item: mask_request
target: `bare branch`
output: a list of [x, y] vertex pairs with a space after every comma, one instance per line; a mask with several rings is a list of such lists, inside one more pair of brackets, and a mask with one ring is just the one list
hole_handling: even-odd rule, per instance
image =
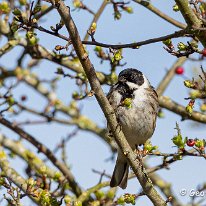
[[186, 25], [172, 18], [166, 14], [162, 12], [157, 8], [150, 3], [149, 1], [141, 0], [132, 0], [135, 2], [143, 6], [148, 9], [152, 12], [154, 13], [158, 16], [177, 27], [184, 29], [186, 28]]

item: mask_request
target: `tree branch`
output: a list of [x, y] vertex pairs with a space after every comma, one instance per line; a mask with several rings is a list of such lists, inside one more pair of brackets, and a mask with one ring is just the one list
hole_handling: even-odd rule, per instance
[[73, 191], [77, 196], [81, 195], [82, 192], [81, 189], [76, 182], [73, 176], [73, 175], [69, 169], [53, 155], [52, 151], [50, 150], [38, 141], [31, 135], [27, 133], [23, 130], [17, 126], [16, 126], [1, 116], [0, 117], [0, 123], [5, 126], [9, 128], [13, 131], [21, 136], [21, 137], [29, 142], [37, 148], [39, 152], [40, 152], [44, 153], [49, 160], [60, 170], [68, 181]]
[[[202, 23], [200, 19], [198, 19], [198, 18], [192, 9], [190, 5], [188, 0], [175, 0], [175, 1], [179, 8], [181, 13], [183, 16], [186, 22], [188, 27], [191, 28], [195, 27], [196, 28], [200, 28], [202, 27]], [[194, 31], [195, 35], [197, 36], [204, 47], [206, 47], [206, 32], [204, 31]]]
[[[2, 149], [0, 149], [0, 167], [2, 171], [1, 172], [1, 177], [5, 177], [13, 183], [19, 188], [26, 194], [27, 194], [27, 184], [25, 179], [20, 175], [11, 167], [10, 166], [8, 161], [6, 155]], [[30, 198], [36, 203], [40, 203], [38, 199], [33, 196], [31, 195], [33, 194], [28, 194], [29, 198]]]
[[187, 34], [189, 34], [189, 30], [183, 29], [184, 30], [180, 30], [168, 35], [163, 36], [155, 38], [149, 39], [142, 41], [134, 43], [120, 44], [108, 44], [102, 43], [95, 41], [82, 41], [83, 44], [90, 45], [94, 45], [103, 47], [108, 48], [118, 49], [125, 48], [132, 48], [134, 49], [141, 46], [153, 43], [161, 42], [162, 41], [173, 38], [178, 38], [183, 36]]
[[[55, 178], [56, 173], [57, 175], [57, 169], [56, 171], [50, 168], [39, 158], [32, 152], [24, 147], [21, 143], [10, 139], [0, 134], [0, 144], [11, 151], [15, 154], [17, 155], [25, 161], [26, 161], [28, 165], [38, 173], [40, 173], [42, 167], [46, 167], [47, 168], [45, 172], [48, 178]], [[59, 176], [58, 180], [62, 183], [65, 179], [63, 175], [59, 172]]]
[[[177, 38], [181, 37], [185, 35], [189, 35], [191, 32], [190, 30], [186, 29], [181, 29], [183, 30], [175, 31], [174, 33], [158, 37], [141, 41], [133, 43], [121, 44], [107, 44], [96, 41], [82, 41], [83, 44], [90, 45], [100, 46], [106, 48], [120, 49], [123, 48], [130, 48], [134, 49], [140, 46], [146, 45], [148, 44], [160, 42], [165, 40], [173, 38]], [[69, 40], [71, 39], [63, 35], [53, 32], [42, 27], [37, 25], [34, 26], [34, 28], [39, 30], [41, 31], [57, 37], [67, 41], [71, 41]]]
[[178, 7], [182, 14], [186, 22], [189, 27], [193, 26], [197, 26], [197, 27], [201, 26], [201, 22], [195, 14], [192, 9], [190, 5], [188, 0], [175, 0], [175, 1], [178, 6]]
[[135, 2], [143, 6], [148, 9], [152, 12], [156, 14], [158, 16], [177, 27], [184, 29], [186, 28], [186, 25], [172, 18], [166, 14], [162, 12], [157, 8], [152, 5], [149, 1], [141, 0], [132, 0]]
[[170, 202], [172, 206], [182, 206], [182, 205], [174, 194], [173, 190], [172, 192], [171, 184], [162, 179], [158, 174], [154, 173], [153, 173], [149, 175], [151, 179], [154, 183], [154, 185], [155, 185], [162, 191], [166, 198], [171, 198], [171, 201]]
[[162, 96], [159, 99], [159, 103], [162, 108], [165, 108], [175, 113], [180, 115], [181, 117], [182, 115], [183, 120], [186, 119], [188, 119], [196, 121], [203, 123], [206, 123], [206, 115], [196, 111], [193, 111], [191, 115], [188, 114], [185, 108], [186, 107], [184, 107], [173, 101], [169, 98]]

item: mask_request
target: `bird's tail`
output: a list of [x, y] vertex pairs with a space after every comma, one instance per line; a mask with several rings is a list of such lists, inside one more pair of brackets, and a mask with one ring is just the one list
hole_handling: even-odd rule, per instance
[[126, 159], [123, 154], [121, 154], [119, 153], [117, 158], [115, 167], [113, 173], [110, 183], [110, 186], [113, 187], [119, 186], [120, 187], [123, 189], [125, 189], [127, 186], [127, 182], [129, 169], [129, 165]]

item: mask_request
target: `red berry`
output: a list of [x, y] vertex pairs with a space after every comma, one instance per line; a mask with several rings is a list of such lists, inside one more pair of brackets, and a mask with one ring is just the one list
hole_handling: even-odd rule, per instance
[[206, 56], [206, 49], [205, 47], [202, 51], [202, 54], [205, 58]]
[[27, 100], [27, 96], [23, 95], [21, 97], [21, 101], [26, 101]]
[[175, 73], [179, 75], [182, 75], [184, 72], [184, 68], [182, 67], [178, 67], [175, 69]]
[[195, 140], [193, 139], [188, 139], [186, 143], [188, 145], [186, 146], [193, 147], [195, 144]]

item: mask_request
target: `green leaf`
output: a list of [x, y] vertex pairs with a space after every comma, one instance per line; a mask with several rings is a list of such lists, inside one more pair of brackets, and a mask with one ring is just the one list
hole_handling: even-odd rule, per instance
[[183, 142], [182, 135], [179, 134], [179, 135], [173, 137], [172, 140], [175, 145], [179, 148], [184, 148], [185, 142], [186, 144], [185, 140], [185, 138]]

